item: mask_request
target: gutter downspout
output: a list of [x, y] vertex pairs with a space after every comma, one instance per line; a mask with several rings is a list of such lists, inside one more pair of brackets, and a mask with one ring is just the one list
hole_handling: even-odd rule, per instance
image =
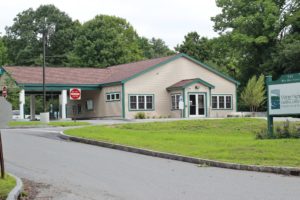
[[125, 107], [125, 89], [124, 82], [122, 82], [122, 118], [125, 119], [126, 118]]

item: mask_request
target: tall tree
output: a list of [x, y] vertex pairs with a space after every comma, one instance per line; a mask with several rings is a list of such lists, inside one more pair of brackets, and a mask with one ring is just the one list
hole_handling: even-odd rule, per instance
[[71, 65], [82, 66], [100, 67], [104, 67], [117, 64], [130, 62], [139, 60], [143, 58], [142, 52], [139, 47], [138, 36], [133, 27], [124, 19], [118, 17], [112, 16], [102, 15], [98, 15], [93, 19], [84, 23], [80, 29], [79, 34], [74, 43], [74, 50], [70, 53], [68, 57]]
[[210, 51], [211, 51], [209, 47], [209, 39], [205, 37], [200, 37], [200, 35], [196, 32], [189, 32], [184, 38], [184, 40], [182, 44], [176, 46], [175, 49], [177, 51], [183, 53], [185, 53], [199, 60], [204, 62], [210, 60]]
[[281, 52], [278, 48], [278, 43], [286, 36], [282, 37], [283, 33], [290, 29], [286, 23], [289, 15], [295, 12], [299, 6], [298, 0], [221, 0], [217, 0], [217, 6], [222, 8], [222, 13], [212, 18], [215, 24], [214, 29], [220, 33], [228, 33], [232, 41], [231, 45], [237, 50], [239, 61], [238, 65], [240, 66], [241, 74], [241, 81], [245, 83], [249, 76], [265, 73], [274, 73], [272, 74], [282, 73], [281, 69], [274, 72], [274, 62], [272, 59], [272, 55], [278, 51]]
[[140, 37], [139, 41], [139, 45], [143, 53], [143, 55], [144, 57], [149, 59], [154, 58], [166, 56], [174, 54], [175, 52], [169, 49], [169, 48], [162, 39], [158, 38], [159, 39], [153, 38], [150, 40], [144, 37]]
[[7, 50], [8, 52], [6, 45], [4, 43], [2, 38], [0, 36], [0, 66], [4, 65], [8, 63], [8, 57]]
[[221, 71], [234, 77], [237, 77], [239, 71], [237, 67], [237, 59], [235, 56], [234, 49], [230, 45], [230, 38], [226, 34], [215, 38], [209, 39], [205, 37], [201, 37], [197, 32], [191, 32], [186, 35], [184, 40], [182, 44], [178, 45], [174, 48], [181, 53], [185, 53], [195, 58], [212, 66]]
[[41, 64], [42, 60], [42, 32], [50, 28], [53, 30], [47, 34], [47, 58], [46, 60], [49, 65], [63, 65], [66, 60], [66, 54], [73, 48], [73, 41], [76, 35], [76, 31], [79, 24], [78, 22], [73, 22], [71, 18], [65, 13], [56, 8], [54, 5], [42, 5], [35, 10], [31, 8], [20, 13], [16, 17], [12, 26], [6, 28], [5, 42], [8, 48], [8, 56], [11, 64], [20, 65], [34, 65]]

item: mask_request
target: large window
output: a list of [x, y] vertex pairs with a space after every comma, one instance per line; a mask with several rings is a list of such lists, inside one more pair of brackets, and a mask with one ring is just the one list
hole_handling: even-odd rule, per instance
[[232, 109], [232, 95], [212, 95], [212, 109]]
[[119, 101], [120, 99], [120, 92], [114, 92], [110, 93], [106, 93], [106, 101]]
[[129, 109], [132, 110], [153, 110], [154, 108], [154, 95], [129, 95]]
[[181, 94], [172, 94], [171, 96], [172, 110], [178, 110], [179, 108], [179, 103], [181, 96]]

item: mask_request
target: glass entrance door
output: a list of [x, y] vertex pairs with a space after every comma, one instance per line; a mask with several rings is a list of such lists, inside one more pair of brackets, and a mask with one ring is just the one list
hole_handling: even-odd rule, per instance
[[206, 104], [205, 99], [205, 94], [189, 94], [189, 116], [192, 117], [203, 117], [207, 114], [204, 112], [206, 112], [205, 108]]

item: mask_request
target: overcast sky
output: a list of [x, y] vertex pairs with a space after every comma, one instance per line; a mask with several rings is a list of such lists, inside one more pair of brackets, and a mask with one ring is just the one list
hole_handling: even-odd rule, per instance
[[221, 12], [219, 8], [217, 8], [214, 0], [151, 0], [147, 1], [143, 0], [61, 0], [5, 0], [1, 2], [0, 23], [0, 32], [5, 33], [5, 26], [9, 26], [13, 24], [13, 18], [20, 12], [29, 8], [32, 8], [36, 9], [40, 4], [53, 4], [62, 11], [66, 12], [72, 19], [77, 19], [81, 22], [88, 21], [98, 14], [105, 14], [118, 16], [127, 19], [135, 28], [139, 35], [149, 38], [154, 37], [163, 39], [170, 48], [172, 48], [183, 41], [185, 35], [189, 32], [196, 31], [202, 36], [213, 37], [217, 35], [213, 30], [213, 24], [209, 18]]

